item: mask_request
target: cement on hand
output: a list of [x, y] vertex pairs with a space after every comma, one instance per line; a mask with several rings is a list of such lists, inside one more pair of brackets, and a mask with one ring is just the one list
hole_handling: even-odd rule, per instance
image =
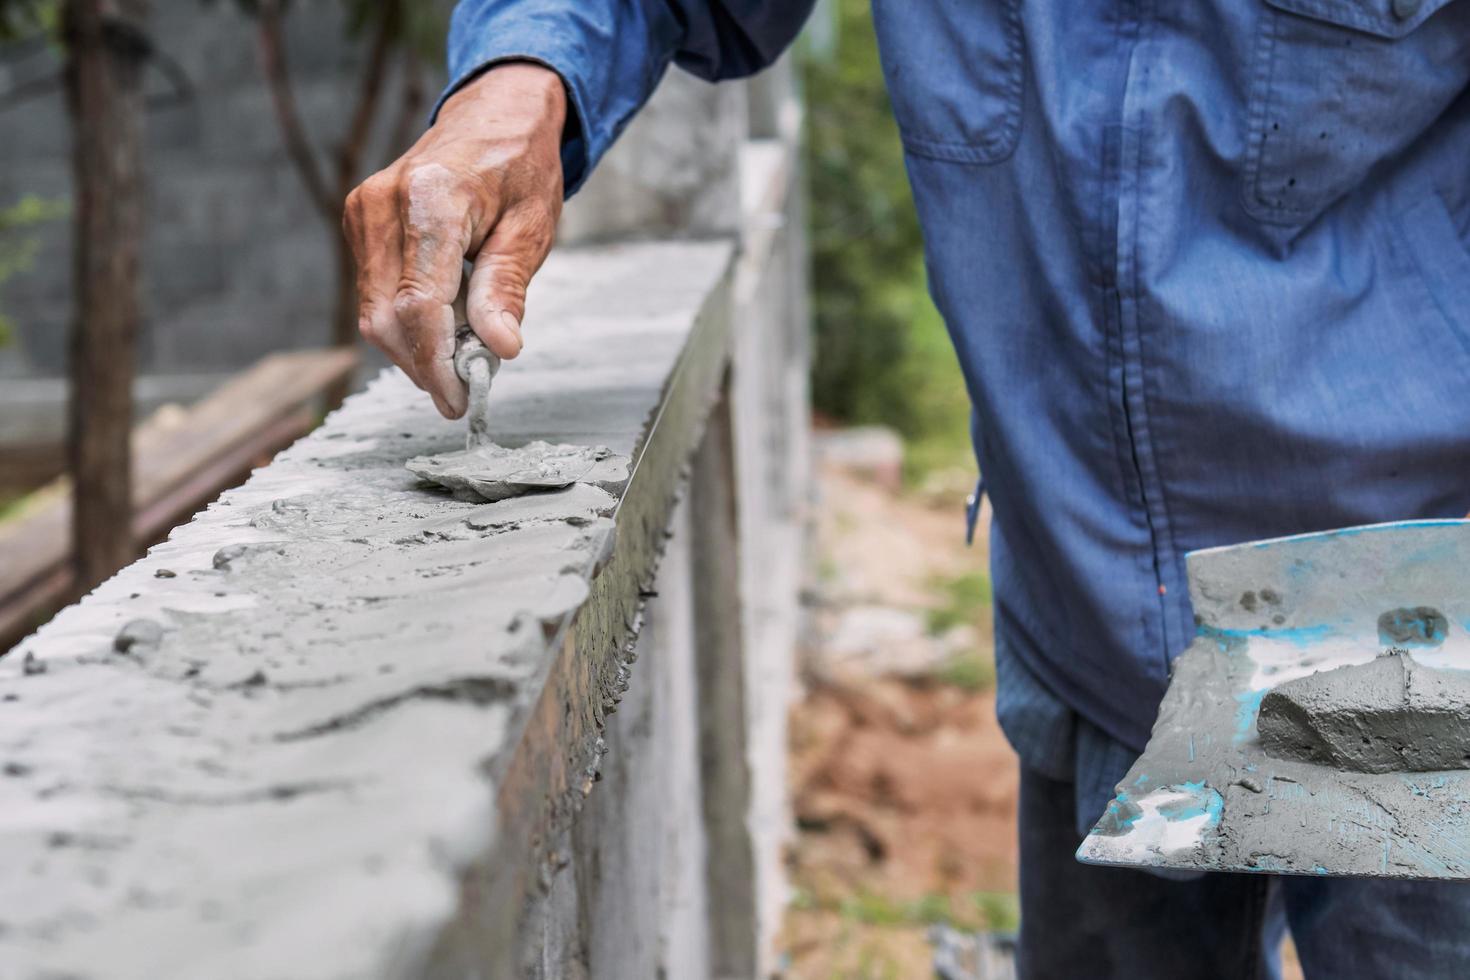
[[1394, 648], [1369, 663], [1323, 671], [1287, 682], [1263, 696], [1257, 721], [1261, 747], [1272, 757], [1313, 762], [1351, 771], [1377, 773], [1401, 771], [1420, 772], [1470, 768], [1470, 678], [1422, 666], [1404, 650]]
[[461, 451], [412, 458], [406, 465], [408, 470], [423, 480], [438, 484], [454, 492], [458, 499], [495, 502], [527, 493], [563, 489], [575, 483], [587, 483], [609, 490], [618, 490], [628, 480], [628, 459], [606, 448], [559, 444], [536, 441], [518, 448], [509, 448], [489, 443]]

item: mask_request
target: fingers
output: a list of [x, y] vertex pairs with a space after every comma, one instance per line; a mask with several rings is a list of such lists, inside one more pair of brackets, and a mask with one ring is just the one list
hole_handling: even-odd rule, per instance
[[505, 212], [475, 257], [467, 299], [468, 322], [473, 330], [493, 353], [504, 359], [512, 359], [520, 353], [523, 345], [521, 322], [524, 316], [527, 287], [532, 277], [543, 263], [551, 247], [556, 222], [555, 205], [533, 198], [516, 204]]
[[363, 338], [380, 349], [413, 380], [412, 355], [393, 308], [393, 298], [400, 278], [402, 239], [396, 188], [392, 182], [377, 174], [351, 193], [344, 208], [344, 232], [354, 257], [358, 307], [358, 328]]
[[[376, 175], [350, 196], [343, 222], [358, 265], [359, 327], [365, 338], [384, 351], [422, 389], [429, 393], [441, 415], [458, 419], [467, 408], [467, 391], [453, 367], [457, 300], [475, 332], [496, 355], [510, 360], [522, 349], [521, 323], [528, 284], [550, 251], [560, 202], [559, 188], [551, 184], [507, 191], [500, 180], [469, 179], [439, 163], [416, 163]], [[476, 255], [464, 294], [464, 256], [472, 251]]]
[[462, 416], [467, 406], [467, 391], [453, 369], [455, 318], [452, 305], [460, 288], [464, 256], [470, 249], [476, 201], [459, 177], [441, 164], [427, 163], [407, 170], [399, 200], [402, 231], [401, 270], [393, 300], [393, 311], [408, 345], [415, 380], [432, 398], [439, 412], [450, 419]]

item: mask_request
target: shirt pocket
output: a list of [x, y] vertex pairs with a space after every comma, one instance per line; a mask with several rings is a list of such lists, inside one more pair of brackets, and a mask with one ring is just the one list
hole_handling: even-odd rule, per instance
[[905, 149], [912, 155], [956, 163], [987, 164], [1005, 160], [1015, 148], [1021, 126], [1024, 61], [1020, 0], [871, 0], [883, 71]]
[[1259, 220], [1281, 224], [1305, 224], [1362, 183], [1374, 166], [1405, 149], [1432, 124], [1470, 83], [1470, 0], [1265, 0], [1253, 61], [1244, 196], [1245, 209]]

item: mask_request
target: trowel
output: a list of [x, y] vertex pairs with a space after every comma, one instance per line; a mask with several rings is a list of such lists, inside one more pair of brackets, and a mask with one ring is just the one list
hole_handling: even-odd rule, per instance
[[1198, 632], [1189, 648], [1177, 659], [1149, 742], [1076, 855], [1085, 863], [1184, 870], [1440, 879], [1470, 879], [1470, 520], [1431, 520], [1372, 525], [1197, 551], [1185, 557]]
[[501, 365], [501, 359], [490, 351], [466, 323], [457, 328], [454, 361], [455, 373], [467, 387], [468, 394], [466, 450], [473, 450], [492, 443], [489, 431], [489, 398], [492, 382]]
[[411, 458], [405, 468], [421, 479], [448, 489], [461, 499], [478, 502], [494, 502], [529, 493], [561, 490], [581, 481], [609, 489], [622, 486], [628, 477], [627, 460], [604, 447], [549, 443], [538, 440], [514, 447], [497, 444], [491, 430], [490, 392], [502, 360], [489, 350], [464, 320], [464, 289], [454, 305], [460, 324], [456, 331], [454, 365], [457, 376], [467, 386], [466, 437], [464, 450]]

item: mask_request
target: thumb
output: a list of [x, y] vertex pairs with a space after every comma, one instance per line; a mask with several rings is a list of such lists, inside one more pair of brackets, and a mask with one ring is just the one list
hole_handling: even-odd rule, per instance
[[473, 330], [492, 352], [503, 359], [512, 359], [520, 353], [523, 345], [521, 322], [524, 316], [527, 289], [531, 278], [540, 267], [550, 248], [554, 219], [547, 215], [544, 219], [528, 218], [524, 212], [511, 211], [502, 218], [475, 257], [469, 283], [467, 302], [468, 322]]

